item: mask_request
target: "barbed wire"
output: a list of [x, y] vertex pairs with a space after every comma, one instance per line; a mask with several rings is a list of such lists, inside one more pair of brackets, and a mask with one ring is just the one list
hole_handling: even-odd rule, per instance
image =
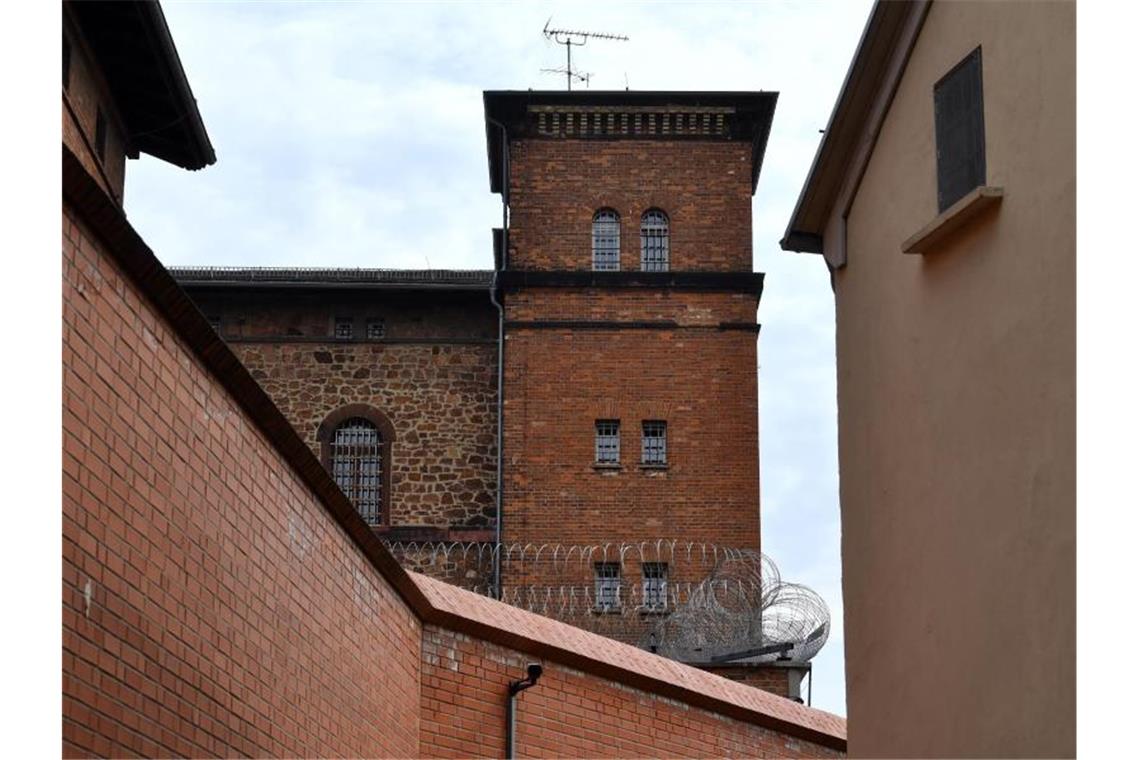
[[[828, 639], [831, 618], [824, 600], [809, 587], [784, 581], [774, 560], [757, 550], [665, 538], [645, 541], [568, 544], [559, 542], [494, 544], [489, 542], [385, 542], [404, 566], [535, 613], [634, 643], [674, 659], [689, 662], [766, 662], [778, 659], [805, 662], [815, 656]], [[658, 563], [668, 568], [666, 577], [630, 582], [626, 570]], [[595, 578], [595, 569], [602, 564], [617, 566], [617, 574], [603, 581]], [[494, 567], [501, 559], [500, 587], [494, 588]]]

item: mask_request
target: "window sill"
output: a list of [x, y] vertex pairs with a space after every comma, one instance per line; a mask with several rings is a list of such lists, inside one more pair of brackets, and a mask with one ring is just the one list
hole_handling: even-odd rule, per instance
[[932, 251], [969, 222], [986, 210], [999, 204], [1003, 196], [1003, 187], [982, 186], [976, 188], [951, 206], [902, 243], [902, 252], [908, 254], [923, 254]]
[[622, 470], [620, 463], [603, 463], [595, 462], [592, 466], [594, 470], [601, 471], [609, 471], [616, 472]]
[[670, 466], [666, 463], [640, 463], [638, 466], [639, 469], [645, 471], [667, 471]]
[[615, 606], [604, 608], [595, 607], [591, 609], [591, 613], [598, 615], [618, 615], [622, 614], [623, 610], [621, 606]]

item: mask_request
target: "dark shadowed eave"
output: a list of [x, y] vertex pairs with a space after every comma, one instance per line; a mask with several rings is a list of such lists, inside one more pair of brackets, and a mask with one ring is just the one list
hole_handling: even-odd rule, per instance
[[127, 156], [136, 159], [141, 151], [185, 169], [196, 170], [215, 163], [216, 157], [159, 2], [153, 0], [127, 1], [91, 0], [87, 2], [65, 3], [65, 10], [74, 18], [103, 73], [127, 130]]
[[[875, 101], [889, 73], [896, 49], [906, 40], [904, 31], [913, 14], [924, 14], [929, 4], [927, 0], [890, 1], [879, 0], [872, 10], [851, 63], [810, 170], [780, 244], [787, 251], [822, 253], [824, 228], [833, 206], [837, 201], [851, 161], [859, 151], [861, 140], [867, 132], [867, 123], [874, 115]], [[876, 135], [881, 124], [875, 124], [872, 132]]]
[[170, 267], [169, 272], [182, 287], [210, 286], [215, 287], [290, 287], [323, 288], [349, 287], [412, 290], [485, 290], [491, 286], [493, 272], [489, 270], [451, 270], [447, 269], [409, 270], [366, 268], [315, 268], [202, 266], [198, 267]]
[[[773, 91], [639, 91], [619, 90], [551, 91], [492, 90], [484, 92], [487, 150], [491, 192], [503, 193], [503, 144], [500, 124], [506, 127], [509, 138], [525, 133], [528, 108], [534, 106], [663, 107], [723, 107], [733, 109], [731, 121], [732, 139], [748, 140], [752, 146], [752, 188], [755, 192], [769, 136], [778, 93]], [[587, 135], [592, 139], [600, 135]]]

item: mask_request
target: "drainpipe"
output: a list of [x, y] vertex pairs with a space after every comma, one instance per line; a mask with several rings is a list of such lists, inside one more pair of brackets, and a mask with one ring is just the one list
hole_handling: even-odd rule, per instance
[[504, 385], [505, 317], [503, 305], [497, 298], [498, 272], [506, 269], [509, 252], [508, 211], [509, 179], [509, 143], [507, 127], [502, 123], [488, 116], [487, 120], [501, 129], [502, 173], [501, 184], [502, 208], [502, 224], [501, 243], [502, 247], [501, 266], [496, 268], [493, 274], [490, 292], [491, 302], [499, 311], [497, 386], [498, 395], [497, 408], [497, 477], [496, 500], [496, 528], [494, 574], [494, 598], [502, 599], [501, 588], [503, 504], [503, 471], [504, 467], [503, 434]]
[[511, 760], [515, 757], [516, 741], [516, 722], [517, 694], [535, 685], [543, 672], [543, 665], [536, 663], [527, 664], [527, 678], [510, 682], [508, 691], [506, 748], [505, 759]]

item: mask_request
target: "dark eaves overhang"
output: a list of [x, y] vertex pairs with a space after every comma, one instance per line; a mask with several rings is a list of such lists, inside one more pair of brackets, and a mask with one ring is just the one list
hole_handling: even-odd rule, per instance
[[485, 291], [491, 286], [493, 272], [486, 270], [407, 270], [352, 268], [285, 268], [281, 267], [251, 268], [227, 267], [170, 267], [169, 272], [180, 285], [189, 290], [222, 289], [359, 290], [420, 291]]
[[153, 0], [119, 1], [91, 0], [66, 3], [104, 73], [117, 107], [124, 119], [127, 131], [128, 156], [136, 159], [141, 151], [185, 169], [197, 170], [214, 163], [217, 159], [159, 3]]
[[[917, 13], [919, 27], [929, 5], [929, 0], [878, 0], [869, 17], [813, 162], [780, 245], [783, 250], [810, 253], [823, 253], [824, 228], [841, 191], [852, 161], [860, 152], [861, 142], [866, 139], [868, 122], [876, 113], [876, 101], [891, 70], [892, 61], [900, 44], [914, 41], [906, 33]], [[872, 131], [872, 139], [878, 135], [879, 122]], [[877, 115], [885, 116], [885, 110]]]
[[528, 106], [570, 105], [627, 106], [731, 107], [735, 109], [733, 120], [736, 126], [732, 139], [746, 139], [752, 143], [752, 191], [755, 192], [771, 128], [778, 93], [762, 91], [544, 91], [493, 90], [484, 92], [487, 150], [491, 192], [503, 193], [503, 142], [500, 124], [506, 128], [509, 139], [525, 133]]

